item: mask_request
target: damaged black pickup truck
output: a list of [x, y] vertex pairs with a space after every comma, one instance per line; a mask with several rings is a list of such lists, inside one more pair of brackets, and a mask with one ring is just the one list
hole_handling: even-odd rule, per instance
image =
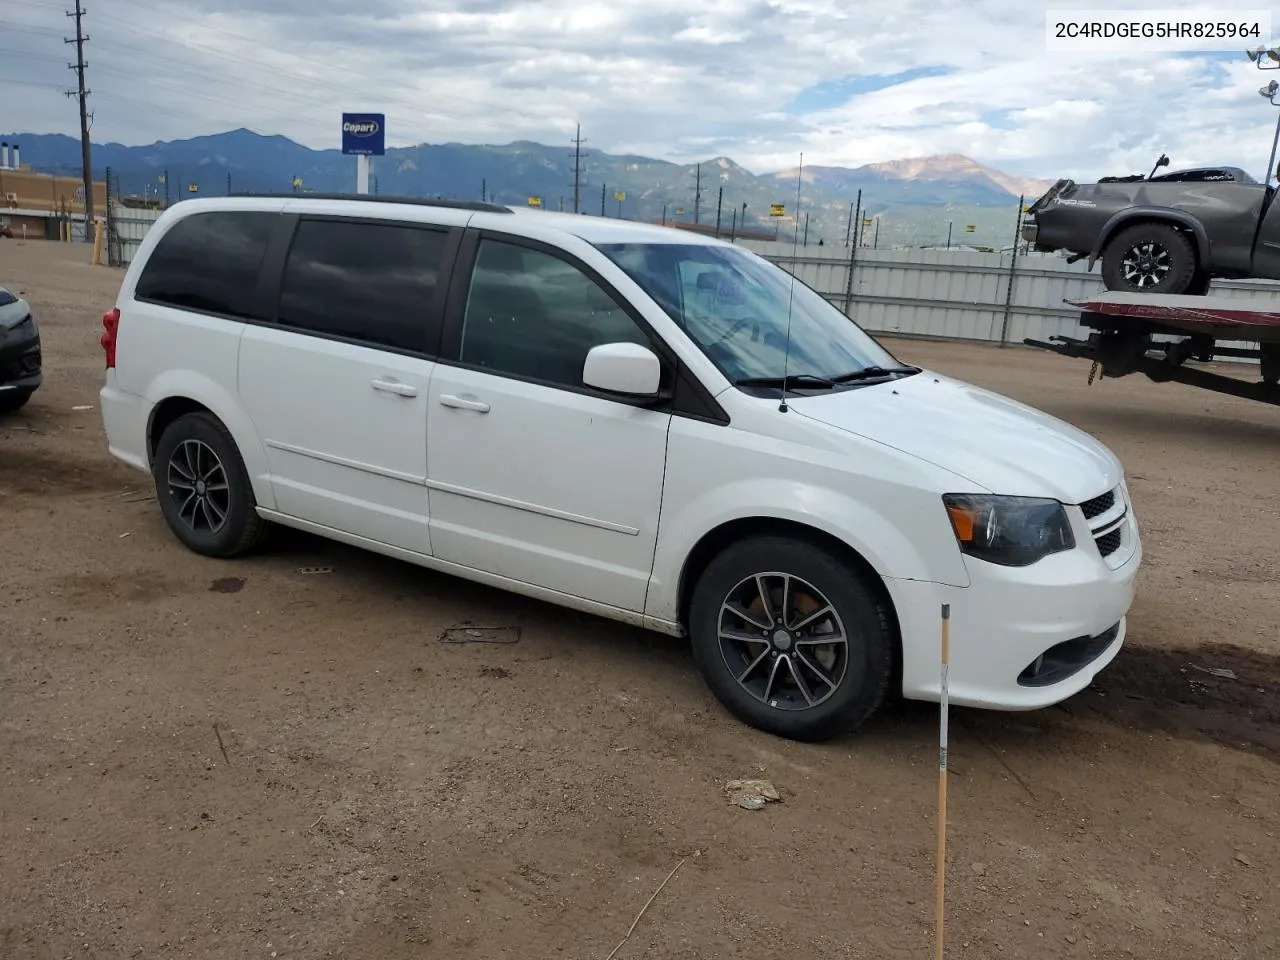
[[1022, 235], [1038, 252], [1066, 251], [1069, 262], [1087, 258], [1090, 271], [1098, 260], [1107, 290], [1161, 294], [1206, 295], [1211, 278], [1280, 280], [1280, 212], [1273, 203], [1276, 187], [1260, 183], [1242, 169], [1230, 166], [1197, 168], [1155, 175], [1155, 170], [1169, 162], [1163, 155], [1150, 176], [1104, 177], [1093, 183], [1081, 184], [1062, 178], [1030, 207], [1023, 221]]

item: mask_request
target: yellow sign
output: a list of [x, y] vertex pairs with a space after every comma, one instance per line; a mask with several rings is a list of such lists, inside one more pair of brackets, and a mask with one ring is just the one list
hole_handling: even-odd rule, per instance
[[160, 184], [164, 184], [168, 181], [165, 175], [162, 174], [158, 176], [158, 181]]
[[541, 196], [529, 196], [527, 201], [529, 207], [542, 207], [542, 200]]
[[625, 192], [619, 192], [614, 192], [614, 197], [615, 201], [621, 202], [625, 200], [626, 198]]
[[195, 193], [198, 192], [198, 186], [194, 183], [190, 183], [187, 190], [191, 193]]
[[770, 204], [770, 217], [783, 217], [785, 214], [785, 208], [784, 204]]
[[863, 218], [863, 225], [866, 226], [872, 225], [874, 221], [873, 218]]
[[292, 178], [292, 185], [295, 187], [301, 187], [303, 183], [302, 178], [296, 176]]
[[684, 214], [685, 210], [683, 206], [679, 206], [675, 208], [675, 215], [679, 216]]
[[976, 228], [975, 225], [966, 225], [966, 232], [971, 233], [975, 232]]

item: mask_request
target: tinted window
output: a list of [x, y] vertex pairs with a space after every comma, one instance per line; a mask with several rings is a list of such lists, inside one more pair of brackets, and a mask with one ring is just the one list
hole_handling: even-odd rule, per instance
[[245, 318], [257, 318], [254, 301], [259, 269], [272, 231], [278, 222], [278, 215], [266, 212], [228, 211], [193, 214], [180, 220], [162, 236], [143, 269], [135, 291], [135, 297], [169, 305]]
[[581, 386], [586, 353], [596, 345], [624, 341], [650, 346], [649, 339], [604, 289], [577, 268], [554, 255], [502, 242], [485, 240], [480, 243], [467, 304], [462, 336], [461, 361], [501, 372], [572, 386]]
[[396, 225], [338, 221], [302, 220], [293, 241], [284, 272], [278, 318], [280, 324], [361, 341], [373, 345], [428, 352], [427, 336], [448, 232]]

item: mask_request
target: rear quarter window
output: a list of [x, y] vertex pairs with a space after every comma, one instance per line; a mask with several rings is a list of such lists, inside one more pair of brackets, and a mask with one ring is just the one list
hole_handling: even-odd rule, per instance
[[264, 319], [256, 302], [258, 273], [270, 239], [279, 218], [279, 214], [256, 211], [217, 211], [190, 215], [178, 221], [161, 237], [144, 267], [135, 289], [135, 299], [199, 312], [246, 319]]

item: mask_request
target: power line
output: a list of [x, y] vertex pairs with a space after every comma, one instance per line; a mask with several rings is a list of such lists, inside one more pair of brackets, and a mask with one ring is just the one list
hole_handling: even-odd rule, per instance
[[76, 0], [75, 10], [65, 14], [75, 19], [76, 35], [74, 40], [64, 38], [64, 43], [76, 43], [76, 63], [67, 65], [77, 73], [78, 91], [66, 91], [68, 96], [77, 96], [79, 103], [83, 186], [85, 194], [84, 201], [85, 219], [84, 242], [93, 242], [95, 225], [94, 216], [94, 203], [91, 158], [91, 144], [89, 134], [89, 116], [87, 99], [90, 92], [85, 85], [85, 72], [87, 65], [84, 58], [84, 45], [90, 38], [83, 33], [83, 19], [85, 12], [80, 0]]

